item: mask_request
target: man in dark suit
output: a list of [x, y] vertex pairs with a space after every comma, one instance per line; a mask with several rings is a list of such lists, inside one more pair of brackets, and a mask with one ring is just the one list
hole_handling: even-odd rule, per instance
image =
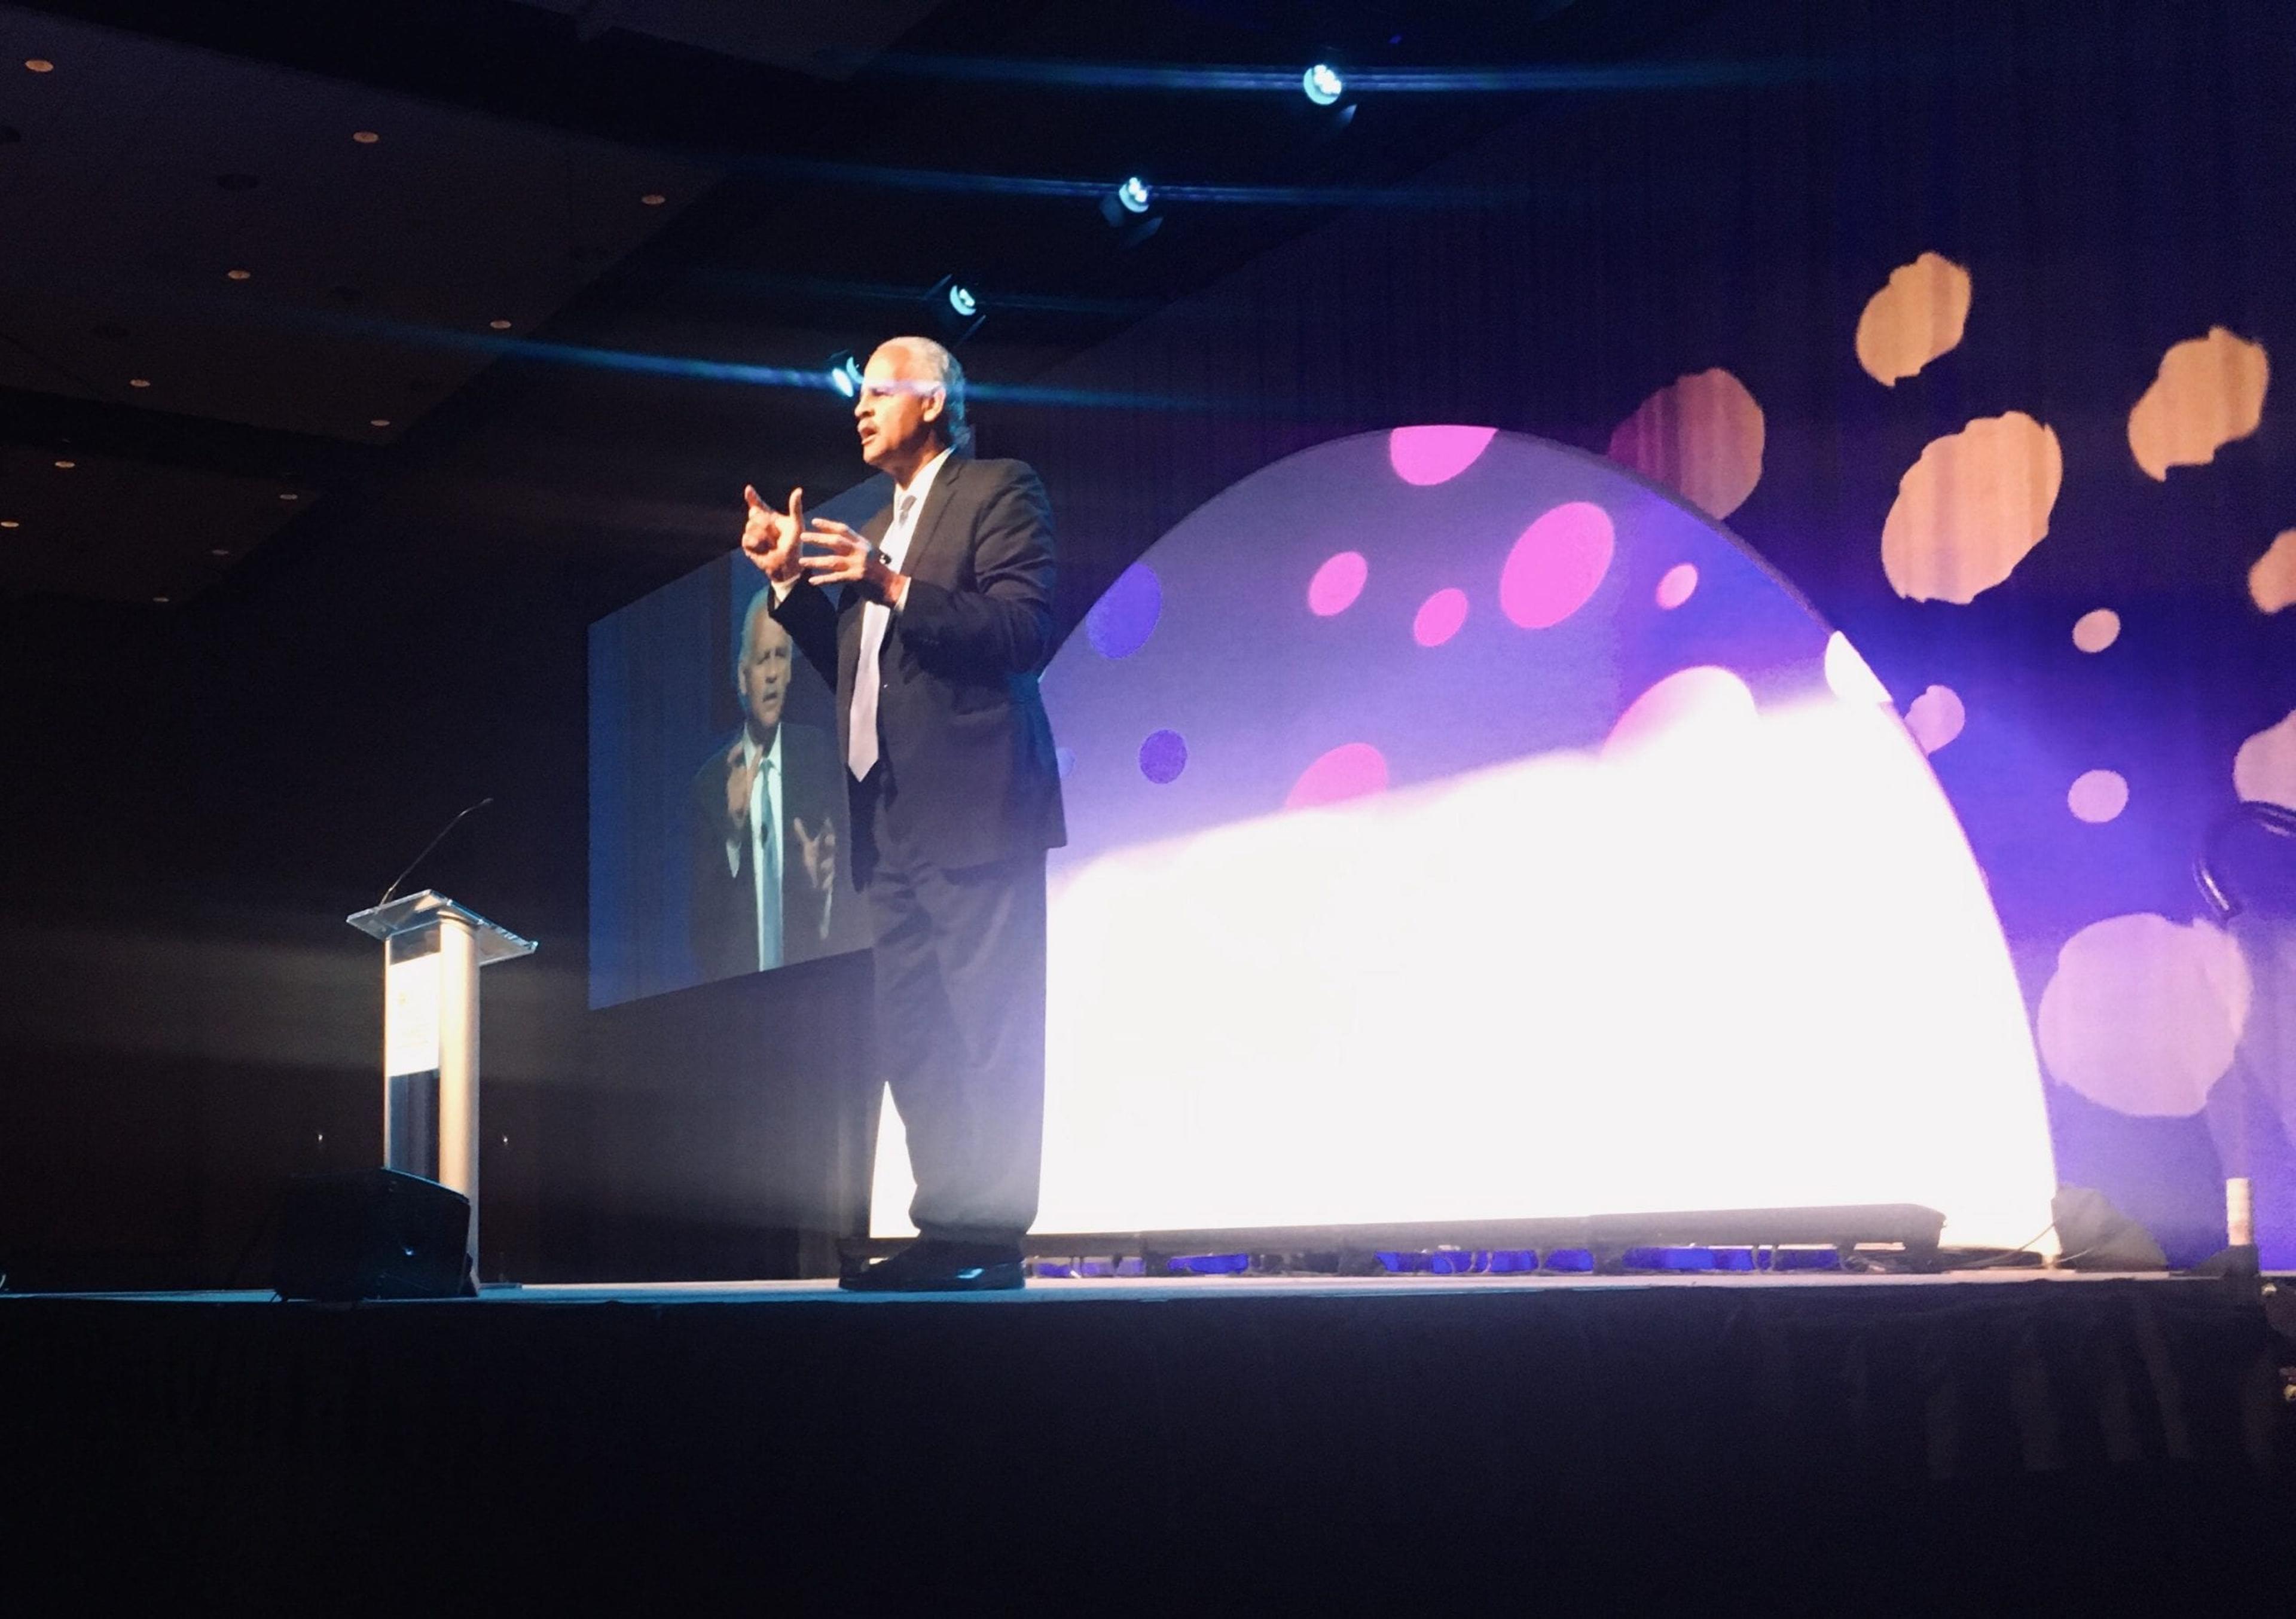
[[852, 872], [875, 928], [875, 1048], [906, 1129], [917, 1192], [910, 1212], [921, 1239], [843, 1284], [866, 1291], [1015, 1288], [1023, 1283], [1019, 1240], [1035, 1218], [1041, 1150], [1045, 1051], [1046, 851], [1066, 841], [1058, 773], [1037, 678], [1053, 651], [1054, 549], [1048, 503], [1034, 471], [1018, 462], [971, 460], [962, 368], [939, 343], [906, 337], [882, 345], [867, 364], [854, 412], [864, 460], [890, 478], [884, 506], [859, 528], [804, 519], [801, 490], [778, 512], [750, 490], [742, 546], [772, 583], [774, 617], [834, 685], [853, 837]]
[[740, 732], [710, 752], [694, 776], [690, 801], [690, 939], [698, 977], [704, 982], [861, 946], [868, 941], [855, 894], [838, 895], [836, 874], [840, 823], [846, 817], [840, 765], [823, 732], [783, 718], [792, 672], [791, 637], [770, 615], [771, 591], [760, 588], [746, 610], [734, 674], [745, 719]]

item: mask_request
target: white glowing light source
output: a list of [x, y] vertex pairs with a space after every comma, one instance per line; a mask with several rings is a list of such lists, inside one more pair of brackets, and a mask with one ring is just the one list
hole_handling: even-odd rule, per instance
[[436, 1072], [439, 1066], [442, 985], [440, 972], [442, 957], [436, 952], [389, 961], [386, 968], [385, 999], [385, 1071], [388, 1076]]
[[[1526, 759], [1460, 778], [1119, 851], [1058, 875], [1052, 901], [1048, 1085], [1040, 1231], [1091, 1231], [1581, 1215], [1681, 1209], [1909, 1202], [1945, 1212], [1948, 1241], [2016, 1246], [2046, 1225], [2054, 1175], [2032, 1041], [2004, 938], [1967, 845], [1921, 753], [1886, 707], [1824, 699], [1754, 716], [1718, 704], [1685, 708], [1680, 738]], [[898, 1234], [912, 1188], [891, 1108], [877, 1161], [874, 1230]]]
[[962, 283], [951, 283], [947, 294], [947, 301], [952, 310], [960, 317], [970, 319], [977, 311], [977, 300], [974, 294]]
[[1309, 101], [1319, 107], [1333, 105], [1344, 92], [1345, 85], [1341, 75], [1328, 64], [1317, 63], [1307, 70], [1302, 78], [1302, 88]]
[[1136, 175], [1127, 178], [1116, 190], [1116, 200], [1125, 211], [1134, 215], [1144, 214], [1151, 205], [1152, 196], [1151, 189], [1145, 181]]

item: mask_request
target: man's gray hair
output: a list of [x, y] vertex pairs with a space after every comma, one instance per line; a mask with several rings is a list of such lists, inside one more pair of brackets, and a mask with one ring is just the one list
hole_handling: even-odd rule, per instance
[[770, 585], [758, 589], [750, 601], [742, 619], [742, 629], [734, 650], [734, 680], [737, 692], [742, 690], [742, 670], [755, 647], [761, 623], [770, 623], [786, 640], [789, 632], [769, 613], [773, 593]]
[[922, 364], [930, 373], [927, 380], [944, 394], [944, 410], [939, 421], [951, 448], [960, 454], [970, 454], [975, 438], [966, 414], [966, 374], [958, 360], [945, 346], [930, 338], [910, 335], [892, 338], [881, 347], [896, 348]]

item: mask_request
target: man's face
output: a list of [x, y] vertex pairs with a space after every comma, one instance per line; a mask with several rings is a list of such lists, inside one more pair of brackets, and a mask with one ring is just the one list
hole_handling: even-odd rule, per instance
[[783, 712], [791, 671], [791, 642], [786, 631], [767, 613], [760, 609], [752, 615], [745, 637], [742, 658], [738, 667], [739, 686], [749, 725], [759, 734], [770, 734], [777, 726]]
[[945, 401], [939, 388], [921, 375], [923, 366], [905, 350], [889, 345], [879, 348], [868, 361], [854, 408], [863, 458], [872, 468], [905, 468], [921, 464], [931, 453], [934, 429]]

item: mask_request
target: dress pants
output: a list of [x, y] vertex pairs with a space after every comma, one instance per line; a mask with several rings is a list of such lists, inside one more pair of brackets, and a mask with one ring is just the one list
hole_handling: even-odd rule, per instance
[[1038, 1198], [1045, 1085], [1046, 936], [1046, 856], [1041, 850], [982, 865], [951, 870], [915, 857], [890, 830], [887, 809], [895, 789], [882, 765], [861, 788], [874, 855], [864, 895], [874, 926], [874, 1026], [878, 1059], [904, 1123], [916, 1188], [911, 1221], [927, 1239], [997, 1245], [1016, 1240], [1034, 1221]]

